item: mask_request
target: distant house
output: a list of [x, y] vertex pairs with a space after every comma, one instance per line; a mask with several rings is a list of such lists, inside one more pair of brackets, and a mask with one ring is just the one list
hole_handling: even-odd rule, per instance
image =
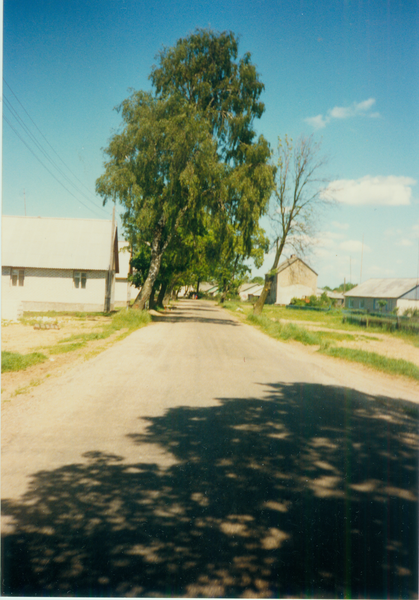
[[115, 274], [119, 272], [117, 227], [112, 220], [101, 220], [2, 216], [2, 319], [15, 319], [24, 311], [61, 311], [65, 310], [78, 311], [100, 311], [113, 309], [114, 304]]
[[264, 285], [257, 284], [256, 286], [251, 288], [248, 292], [248, 297], [247, 299], [251, 302], [257, 301], [259, 298], [263, 290], [264, 286]]
[[258, 288], [262, 287], [263, 288], [264, 287], [257, 283], [246, 283], [239, 286], [238, 291], [239, 296], [242, 301], [247, 301], [249, 297], [249, 294], [252, 295], [252, 293], [256, 291], [257, 293]]
[[[371, 279], [346, 292], [345, 297], [345, 308], [366, 310], [368, 312], [378, 311], [385, 312], [390, 312], [398, 307], [398, 313], [403, 314], [408, 308], [419, 308], [419, 281], [415, 278], [393, 278], [391, 279]], [[381, 301], [387, 302], [384, 308], [380, 307]]]
[[118, 251], [119, 273], [115, 273], [115, 284], [114, 303], [115, 307], [124, 306], [128, 306], [137, 296], [140, 290], [131, 284], [127, 277], [130, 273], [130, 265], [131, 253], [129, 243], [126, 241], [118, 241]]
[[291, 255], [291, 257], [283, 262], [278, 267], [269, 293], [266, 302], [272, 304], [276, 304], [289, 305], [293, 297], [300, 298], [304, 298], [312, 295], [316, 295], [317, 289], [317, 273], [302, 260], [295, 255]]

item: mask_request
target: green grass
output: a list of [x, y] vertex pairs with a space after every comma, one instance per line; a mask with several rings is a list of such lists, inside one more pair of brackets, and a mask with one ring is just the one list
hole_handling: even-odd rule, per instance
[[307, 345], [315, 345], [324, 346], [332, 341], [353, 339], [353, 336], [337, 332], [321, 331], [311, 331], [292, 323], [281, 323], [273, 320], [265, 316], [255, 316], [249, 313], [245, 321], [257, 326], [263, 331], [272, 337], [286, 341], [289, 340], [294, 340]]
[[129, 310], [123, 309], [112, 315], [111, 321], [105, 324], [101, 332], [95, 332], [74, 334], [59, 341], [56, 346], [49, 347], [49, 354], [59, 354], [74, 351], [84, 346], [90, 341], [94, 341], [106, 339], [122, 329], [126, 330], [118, 337], [118, 340], [122, 339], [137, 329], [143, 327], [151, 322], [151, 317], [147, 311], [140, 311], [133, 309]]
[[82, 341], [80, 342], [69, 344], [61, 344], [61, 343], [55, 346], [49, 347], [48, 350], [50, 355], [54, 355], [61, 354], [74, 351], [80, 349], [80, 348], [85, 346], [87, 344], [86, 343]]
[[[224, 307], [232, 312], [241, 320], [258, 327], [267, 334], [276, 339], [283, 340], [295, 340], [307, 345], [319, 345], [318, 351], [325, 355], [359, 363], [382, 372], [408, 377], [419, 381], [419, 368], [415, 364], [405, 360], [389, 358], [376, 353], [350, 348], [339, 347], [336, 342], [347, 340], [381, 341], [385, 338], [365, 335], [364, 328], [341, 323], [341, 317], [337, 318], [334, 313], [326, 315], [327, 323], [325, 321], [325, 315], [314, 312], [305, 312], [302, 318], [293, 319], [295, 313], [281, 307], [266, 305], [261, 316], [253, 316], [252, 307], [249, 303], [231, 301], [225, 303]], [[312, 331], [290, 322], [285, 321], [291, 317], [292, 320], [311, 321], [329, 330], [326, 331]], [[403, 339], [418, 347], [418, 342], [410, 336], [397, 332], [387, 334]], [[353, 331], [353, 333], [346, 333], [339, 331], [333, 331], [333, 328]], [[241, 307], [241, 311], [236, 310]], [[279, 319], [283, 319], [280, 323]]]
[[[342, 322], [343, 315], [342, 311], [335, 309], [327, 313], [323, 312], [296, 310], [291, 310], [281, 306], [264, 304], [262, 316], [272, 319], [280, 319], [286, 321], [298, 321], [309, 322], [315, 325], [326, 329], [347, 331], [366, 335], [364, 339], [377, 340], [382, 339], [364, 334], [369, 333], [374, 334], [378, 333], [383, 334], [400, 339], [419, 348], [419, 342], [418, 335], [400, 331], [388, 332], [376, 327], [369, 327], [367, 333], [365, 327], [345, 322]], [[232, 301], [226, 301], [222, 306], [233, 312], [238, 316], [243, 313], [247, 315], [251, 314], [253, 310], [253, 306], [250, 302]], [[239, 307], [242, 311], [236, 311]]]
[[1, 353], [1, 372], [8, 372], [24, 370], [31, 366], [41, 363], [47, 360], [47, 356], [41, 353], [37, 352], [32, 353], [24, 355], [17, 353], [9, 352], [5, 351]]
[[396, 375], [400, 375], [419, 380], [419, 367], [412, 363], [401, 359], [396, 359], [390, 358], [371, 352], [361, 350], [337, 347], [321, 348], [321, 353], [334, 357], [360, 363], [386, 373]]

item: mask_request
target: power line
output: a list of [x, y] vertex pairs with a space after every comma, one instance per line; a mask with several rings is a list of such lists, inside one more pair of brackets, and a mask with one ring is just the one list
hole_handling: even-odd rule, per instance
[[[106, 213], [107, 211], [100, 206], [85, 194], [66, 174], [57, 164], [29, 128], [8, 99], [4, 97], [8, 109], [27, 135], [43, 155], [65, 180], [70, 185], [89, 202], [96, 208]], [[94, 197], [94, 195], [78, 178], [53, 147], [39, 128], [5, 79], [2, 78], [11, 92], [37, 130], [48, 145], [61, 162], [76, 180]], [[35, 154], [31, 149], [32, 153], [46, 169], [44, 164]], [[66, 187], [54, 176], [55, 179], [68, 191]], [[17, 132], [13, 127], [9, 121], [7, 121], [17, 135]], [[18, 136], [22, 142], [24, 142], [22, 138]], [[25, 143], [26, 147], [30, 147]], [[51, 175], [53, 174], [47, 169]], [[74, 197], [74, 194], [70, 194]]]
[[65, 186], [50, 170], [34, 152], [32, 149], [21, 136], [17, 130], [13, 126], [5, 115], [3, 115], [4, 119], [8, 124], [17, 136], [22, 142], [38, 161], [63, 188], [77, 201], [94, 214], [95, 211], [93, 209], [85, 204], [80, 200], [69, 190]]

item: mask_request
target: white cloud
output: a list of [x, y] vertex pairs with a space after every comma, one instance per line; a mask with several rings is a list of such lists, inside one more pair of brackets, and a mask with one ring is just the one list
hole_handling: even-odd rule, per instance
[[304, 120], [315, 129], [319, 129], [323, 128], [327, 125], [328, 121], [321, 115], [318, 115], [314, 117], [309, 117], [305, 119]]
[[385, 176], [367, 176], [357, 180], [338, 180], [331, 182], [323, 192], [323, 196], [327, 198], [332, 197], [341, 203], [356, 206], [370, 205], [393, 206], [409, 205], [412, 193], [411, 186], [417, 183], [415, 180], [409, 177]]
[[349, 228], [349, 224], [347, 223], [342, 223], [344, 224], [335, 221], [331, 223], [335, 228], [343, 230], [347, 230]]
[[327, 111], [326, 115], [320, 114], [314, 117], [309, 117], [304, 120], [315, 129], [320, 129], [324, 127], [333, 120], [340, 119], [346, 119], [359, 116], [373, 118], [381, 117], [378, 112], [371, 113], [370, 110], [376, 101], [373, 97], [366, 100], [358, 103], [354, 101], [350, 106], [344, 107], [337, 106]]
[[362, 242], [355, 240], [349, 240], [341, 243], [339, 246], [342, 250], [349, 252], [359, 253], [363, 250], [365, 252], [369, 252], [371, 249], [366, 244], [362, 244]]
[[398, 246], [407, 247], [413, 246], [413, 242], [411, 240], [407, 239], [404, 239], [397, 243]]
[[386, 236], [398, 236], [403, 233], [401, 229], [395, 228], [390, 228], [386, 230], [385, 229], [384, 234]]

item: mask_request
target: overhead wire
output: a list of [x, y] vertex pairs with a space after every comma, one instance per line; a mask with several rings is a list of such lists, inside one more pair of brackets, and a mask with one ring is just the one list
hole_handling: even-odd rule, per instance
[[74, 198], [87, 209], [94, 214], [96, 213], [91, 207], [85, 204], [70, 191], [50, 170], [35, 153], [32, 149], [21, 136], [19, 132], [13, 126], [5, 115], [2, 116], [6, 122], [14, 132], [17, 136], [27, 148], [38, 161], [63, 188]]
[[[49, 153], [33, 133], [12, 104], [8, 98], [4, 97], [5, 105], [28, 137], [45, 158], [56, 170], [67, 183], [72, 187], [98, 210], [106, 213], [107, 211], [93, 201], [77, 186], [57, 164], [55, 160], [51, 157]], [[48, 145], [61, 162], [76, 180], [94, 197], [96, 197], [91, 192], [80, 180], [73, 172], [49, 142], [18, 98], [7, 81], [3, 78], [5, 83], [24, 111], [37, 130]], [[34, 156], [42, 165], [66, 191], [85, 207], [92, 211], [92, 209], [88, 207], [67, 188], [51, 171], [30, 147], [19, 134], [8, 119], [5, 116], [5, 120], [17, 136], [31, 152]]]

